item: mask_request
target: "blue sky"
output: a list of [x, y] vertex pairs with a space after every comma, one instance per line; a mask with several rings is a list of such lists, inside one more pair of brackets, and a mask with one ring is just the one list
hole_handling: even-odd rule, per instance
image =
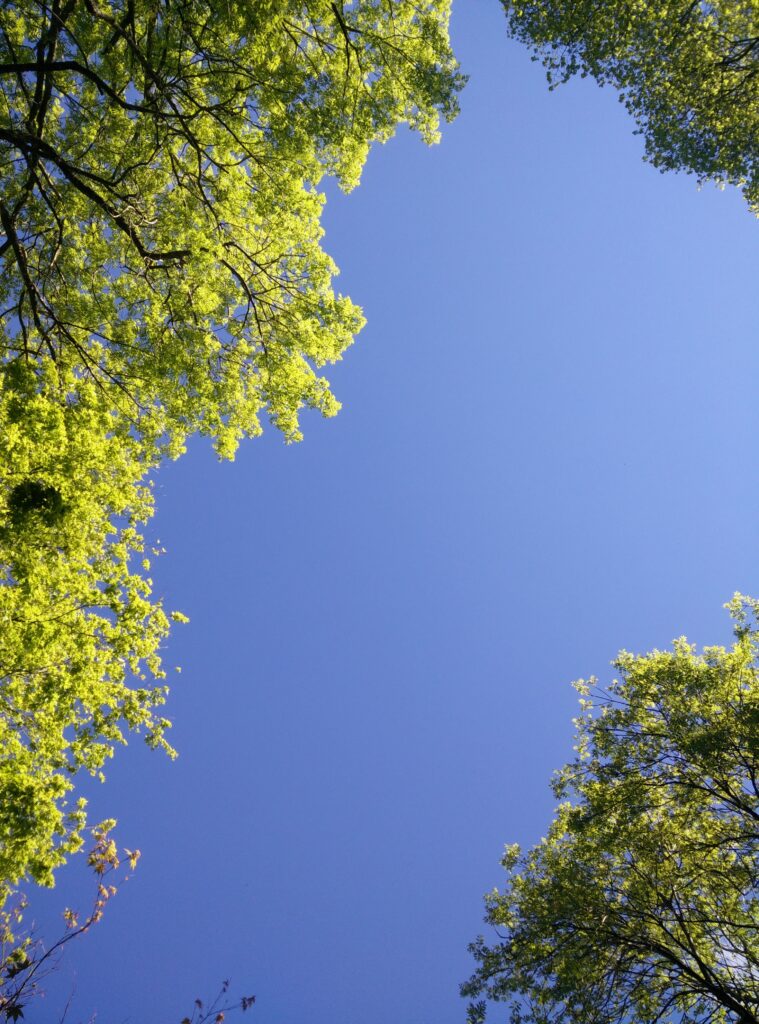
[[[697, 190], [693, 178], [659, 174], [641, 161], [642, 144], [614, 95], [584, 80], [549, 94], [541, 68], [507, 38], [496, 0], [457, 0], [453, 24], [454, 46], [470, 79], [459, 118], [430, 150], [407, 132], [371, 154], [361, 187], [348, 198], [329, 190], [326, 245], [342, 270], [338, 287], [364, 306], [369, 325], [330, 378], [344, 407], [336, 421], [305, 418], [305, 442], [287, 448], [273, 432], [243, 448], [234, 464], [219, 464], [204, 441], [157, 475], [158, 514], [151, 530], [169, 550], [154, 568], [155, 589], [192, 619], [174, 632], [165, 660], [183, 665], [168, 706], [181, 759], [173, 764], [133, 743], [112, 763], [107, 786], [91, 788], [92, 817], [117, 816], [120, 842], [144, 851], [139, 870], [110, 907], [104, 921], [70, 953], [32, 1019], [52, 1023], [74, 984], [73, 1019], [146, 1024], [176, 1020], [229, 976], [234, 991], [259, 997], [245, 1020], [280, 1024], [459, 1024], [465, 1013], [456, 988], [471, 970], [466, 945], [482, 928], [481, 894], [499, 882], [498, 858], [505, 841], [535, 842], [551, 815], [550, 773], [571, 754], [572, 679], [593, 674], [607, 679], [617, 649], [649, 650], [685, 633], [698, 644], [729, 641], [729, 621], [721, 606], [738, 589], [757, 594], [759, 307], [756, 285], [756, 224], [736, 191]], [[83, 866], [74, 864], [31, 907], [45, 929], [63, 906], [82, 899]]]

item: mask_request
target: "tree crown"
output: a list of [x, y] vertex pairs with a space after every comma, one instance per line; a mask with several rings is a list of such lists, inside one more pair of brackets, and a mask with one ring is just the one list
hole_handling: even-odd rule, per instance
[[[756, 1024], [759, 1007], [759, 879], [756, 868], [759, 849], [759, 659], [758, 602], [736, 596], [730, 607], [736, 623], [736, 642], [732, 648], [708, 647], [701, 653], [681, 638], [672, 651], [636, 656], [623, 652], [615, 663], [620, 674], [607, 691], [598, 691], [594, 680], [579, 683], [582, 711], [577, 723], [577, 757], [556, 775], [553, 789], [561, 801], [546, 837], [526, 855], [508, 846], [503, 863], [508, 872], [507, 886], [487, 896], [487, 921], [505, 932], [500, 943], [489, 947], [482, 938], [471, 947], [480, 966], [463, 990], [466, 995], [510, 1002], [512, 1021], [539, 1024], [562, 1020], [586, 1024], [619, 1024], [631, 1018], [646, 1024], [672, 1020], [691, 1024], [715, 1020]], [[484, 1018], [485, 1004], [477, 1001], [469, 1011], [473, 1022]]]
[[647, 160], [662, 170], [683, 170], [695, 173], [702, 180], [741, 186], [751, 209], [759, 213], [759, 9], [755, 1], [717, 0], [707, 3], [684, 0], [615, 0], [611, 3], [581, 0], [568, 4], [559, 0], [503, 0], [510, 34], [528, 45], [545, 66], [552, 86], [577, 74], [593, 76], [600, 84], [613, 84], [645, 139]]

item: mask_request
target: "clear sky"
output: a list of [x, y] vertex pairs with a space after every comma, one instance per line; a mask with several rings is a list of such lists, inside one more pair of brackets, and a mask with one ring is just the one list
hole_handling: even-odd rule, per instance
[[[642, 144], [614, 94], [584, 80], [549, 94], [542, 69], [507, 38], [497, 0], [455, 0], [454, 45], [470, 78], [459, 118], [431, 150], [407, 132], [371, 154], [361, 187], [347, 198], [329, 190], [326, 245], [342, 269], [339, 288], [365, 307], [369, 325], [330, 378], [344, 407], [336, 421], [306, 416], [304, 443], [286, 448], [275, 433], [244, 446], [234, 464], [219, 464], [203, 441], [157, 475], [158, 514], [150, 532], [169, 549], [153, 571], [157, 592], [192, 619], [174, 632], [165, 661], [182, 665], [168, 708], [181, 757], [174, 765], [135, 742], [116, 756], [105, 787], [92, 787], [92, 817], [117, 816], [121, 844], [143, 849], [141, 865], [95, 930], [77, 944], [29, 1020], [53, 1023], [73, 984], [77, 991], [67, 1021], [149, 1024], [177, 1021], [224, 978], [259, 1001], [243, 1020], [270, 1024], [461, 1024], [466, 1010], [456, 991], [472, 966], [465, 946], [483, 928], [481, 894], [499, 883], [498, 859], [505, 841], [535, 842], [551, 814], [550, 774], [572, 751], [573, 679], [594, 674], [606, 680], [617, 649], [649, 650], [685, 633], [700, 644], [729, 641], [729, 621], [721, 606], [738, 589], [759, 595], [759, 462], [757, 226], [737, 192], [697, 188], [689, 177], [659, 174], [641, 161]], [[32, 902], [36, 917], [49, 934], [52, 915], [82, 898], [82, 864], [62, 872], [57, 890]]]

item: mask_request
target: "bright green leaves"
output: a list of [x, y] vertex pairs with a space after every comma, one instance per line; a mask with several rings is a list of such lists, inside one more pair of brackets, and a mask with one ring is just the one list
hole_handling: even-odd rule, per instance
[[[153, 444], [159, 413], [162, 442], [174, 451], [188, 434], [200, 429], [214, 438], [222, 455], [231, 456], [241, 437], [258, 435], [265, 414], [292, 440], [300, 438], [299, 411], [309, 406], [331, 416], [338, 407], [317, 370], [340, 357], [364, 323], [358, 308], [331, 289], [336, 268], [320, 246], [323, 197], [315, 190], [324, 172], [336, 175], [346, 189], [356, 184], [371, 143], [388, 139], [404, 121], [432, 142], [441, 119], [455, 115], [457, 91], [463, 83], [447, 41], [449, 0], [341, 3], [294, 0], [239, 6], [208, 0], [156, 7], [152, 2], [66, 4], [48, 20], [48, 7], [27, 0], [2, 14], [0, 133], [4, 278], [2, 326], [6, 355], [36, 360], [43, 353], [70, 368], [80, 367]], [[47, 47], [40, 60], [37, 39]]]
[[557, 0], [503, 0], [510, 34], [528, 45], [545, 64], [552, 85], [579, 73], [595, 77], [602, 84], [613, 84], [645, 138], [647, 158], [658, 168], [692, 171], [701, 179], [741, 186], [751, 208], [759, 213], [759, 4], [757, 0], [696, 3], [686, 0], [619, 0], [604, 4], [590, 0], [568, 3]]
[[[81, 805], [67, 806], [66, 798], [77, 770], [99, 773], [114, 744], [124, 742], [127, 730], [143, 731], [150, 743], [170, 750], [163, 736], [167, 722], [155, 713], [166, 697], [157, 649], [169, 626], [160, 605], [151, 600], [150, 582], [135, 569], [143, 541], [136, 527], [152, 513], [152, 495], [140, 481], [148, 467], [127, 424], [101, 407], [99, 391], [90, 383], [58, 372], [49, 361], [36, 372], [17, 363], [7, 365], [0, 397], [0, 553], [3, 568], [0, 599], [0, 881], [12, 885], [27, 873], [40, 882], [50, 883], [52, 870], [77, 845], [84, 820]], [[53, 373], [55, 389], [43, 378]]]
[[[490, 947], [481, 939], [471, 947], [480, 966], [462, 992], [510, 1003], [512, 1020], [545, 1024], [558, 1020], [583, 1024], [714, 1020], [756, 1022], [759, 1011], [759, 881], [756, 868], [759, 851], [759, 638], [756, 602], [738, 597], [729, 605], [736, 622], [737, 641], [731, 649], [707, 648], [700, 655], [682, 639], [669, 651], [638, 657], [623, 652], [616, 663], [620, 676], [604, 694], [593, 681], [577, 684], [583, 697], [578, 727], [578, 757], [558, 774], [553, 789], [562, 801], [546, 838], [523, 857], [511, 846], [503, 860], [509, 877], [505, 889], [487, 897], [487, 920], [502, 932], [502, 941]], [[483, 1020], [485, 1003], [473, 1004], [470, 1019]]]
[[77, 770], [97, 773], [131, 730], [168, 749], [159, 710], [166, 694], [158, 651], [170, 622], [153, 596], [140, 529], [153, 512], [149, 475], [163, 456], [179, 456], [188, 435], [198, 431], [212, 437], [220, 456], [232, 458], [241, 439], [258, 435], [268, 418], [290, 442], [301, 438], [300, 415], [305, 407], [331, 417], [340, 408], [320, 370], [340, 358], [364, 323], [360, 309], [332, 288], [336, 267], [321, 245], [322, 176], [334, 174], [346, 190], [357, 183], [368, 150], [406, 122], [428, 141], [436, 139], [440, 120], [453, 117], [462, 81], [448, 43], [449, 0], [265, 0], [244, 4], [204, 0], [63, 0], [52, 5], [21, 0], [0, 10], [0, 651], [0, 895], [25, 874], [49, 884], [52, 870], [80, 841], [83, 811], [69, 796]]
[[[335, 174], [347, 189], [356, 183], [371, 143], [386, 140], [405, 121], [432, 142], [441, 118], [452, 117], [462, 82], [446, 38], [449, 0], [341, 3], [319, 0], [234, 6], [212, 0], [179, 4], [67, 3], [48, 24], [47, 7], [28, 0], [13, 13], [7, 35], [0, 38], [5, 116], [0, 118], [0, 148], [7, 154], [2, 179], [7, 353], [34, 359], [43, 352], [71, 367], [78, 365], [107, 393], [110, 401], [154, 437], [154, 412], [163, 413], [164, 443], [175, 445], [196, 429], [214, 436], [222, 454], [230, 456], [241, 437], [259, 434], [264, 413], [291, 439], [299, 438], [298, 411], [308, 406], [331, 416], [337, 407], [317, 369], [339, 358], [363, 323], [359, 310], [331, 290], [335, 267], [320, 247], [322, 196], [315, 191], [324, 172]], [[37, 39], [47, 41], [45, 60], [38, 60]]]

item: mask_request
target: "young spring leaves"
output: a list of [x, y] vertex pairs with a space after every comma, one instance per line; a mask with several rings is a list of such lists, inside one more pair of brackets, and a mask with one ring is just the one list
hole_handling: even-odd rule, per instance
[[689, 0], [615, 0], [604, 4], [591, 0], [502, 0], [507, 15], [509, 34], [527, 44], [544, 63], [552, 86], [578, 73], [595, 77], [599, 83], [614, 85], [645, 138], [647, 159], [663, 170], [683, 170], [695, 173], [699, 179], [741, 186], [751, 209], [759, 214], [759, 4], [756, 0], [718, 0], [706, 3]]
[[168, 620], [151, 593], [139, 530], [153, 509], [147, 476], [163, 455], [177, 456], [190, 432], [212, 436], [220, 456], [232, 457], [241, 437], [258, 435], [267, 416], [289, 441], [300, 438], [299, 411], [307, 406], [332, 416], [339, 407], [319, 369], [340, 357], [363, 323], [359, 309], [332, 289], [335, 266], [321, 247], [321, 177], [334, 174], [346, 190], [356, 184], [370, 146], [406, 122], [432, 142], [441, 118], [453, 117], [462, 80], [448, 45], [449, 0], [265, 0], [244, 4], [204, 0], [22, 0], [0, 7], [0, 724], [0, 887], [28, 875], [48, 884], [53, 867], [81, 841], [82, 809], [64, 804], [77, 770], [98, 771], [128, 730], [143, 729], [152, 744], [164, 745], [165, 721], [155, 713], [164, 696], [158, 651]]
[[124, 741], [126, 730], [144, 730], [150, 743], [170, 750], [163, 736], [167, 722], [155, 713], [166, 697], [157, 649], [169, 626], [160, 603], [151, 599], [147, 562], [134, 564], [144, 553], [138, 526], [152, 511], [152, 493], [141, 481], [146, 468], [140, 442], [130, 434], [128, 423], [104, 409], [96, 384], [46, 362], [44, 370], [51, 375], [47, 386], [40, 387], [38, 376], [21, 361], [7, 365], [0, 397], [0, 475], [5, 503], [0, 532], [0, 752], [0, 897], [26, 873], [39, 883], [50, 884], [54, 867], [80, 845], [84, 818], [82, 805], [65, 803], [78, 769], [99, 773], [114, 744]]
[[213, 436], [222, 455], [231, 455], [241, 436], [258, 434], [264, 410], [290, 440], [299, 437], [298, 412], [305, 404], [331, 416], [338, 406], [316, 368], [339, 358], [363, 323], [358, 308], [331, 290], [335, 266], [320, 246], [322, 197], [315, 189], [324, 173], [334, 174], [346, 189], [356, 184], [371, 142], [385, 140], [405, 121], [432, 141], [441, 116], [451, 117], [461, 80], [447, 42], [448, 0], [364, 0], [345, 4], [322, 0], [266, 0], [252, 5], [200, 0], [156, 4], [153, 0], [43, 3], [28, 0], [3, 9], [0, 39], [0, 216], [3, 233], [2, 326], [6, 356], [79, 367], [155, 444], [154, 410], [160, 409], [163, 439], [178, 446], [189, 431], [201, 430]]
[[[505, 888], [487, 896], [487, 918], [502, 940], [489, 947], [482, 938], [470, 947], [480, 965], [462, 993], [510, 1003], [512, 1021], [527, 1024], [602, 1024], [729, 1021], [757, 1024], [759, 1007], [759, 602], [736, 597], [730, 607], [736, 623], [736, 644], [731, 648], [711, 647], [699, 654], [682, 638], [672, 651], [638, 657], [623, 652], [616, 663], [620, 676], [604, 694], [583, 683], [576, 759], [558, 773], [553, 789], [562, 801], [545, 839], [524, 856], [509, 846], [503, 861], [509, 877]], [[470, 1006], [470, 1021], [483, 1021], [487, 1004], [481, 1001]]]

